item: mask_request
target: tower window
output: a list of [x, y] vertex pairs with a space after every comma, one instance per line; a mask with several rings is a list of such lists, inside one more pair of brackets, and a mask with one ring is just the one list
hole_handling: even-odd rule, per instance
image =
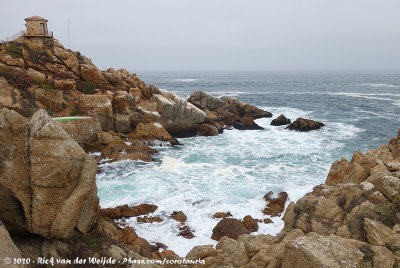
[[45, 34], [45, 30], [44, 25], [43, 23], [40, 23], [40, 27], [42, 35], [43, 34]]

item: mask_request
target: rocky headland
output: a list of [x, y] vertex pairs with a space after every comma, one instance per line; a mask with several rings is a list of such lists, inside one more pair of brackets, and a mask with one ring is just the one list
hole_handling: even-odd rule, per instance
[[[253, 219], [250, 214], [242, 219], [236, 219], [228, 212], [215, 213], [214, 218], [222, 218], [212, 232], [212, 238], [218, 241], [216, 247], [209, 245], [196, 246], [185, 256], [178, 256], [161, 243], [152, 244], [136, 234], [134, 229], [124, 226], [124, 218], [135, 217], [145, 224], [162, 220], [152, 214], [158, 207], [154, 204], [138, 204], [108, 209], [100, 209], [96, 184], [97, 162], [116, 161], [126, 159], [152, 161], [151, 155], [156, 151], [148, 146], [158, 142], [177, 144], [176, 137], [198, 135], [215, 136], [232, 127], [239, 129], [260, 129], [253, 119], [273, 116], [269, 113], [231, 97], [216, 98], [200, 91], [195, 92], [186, 100], [170, 92], [163, 92], [153, 85], [148, 86], [135, 75], [123, 70], [100, 71], [89, 59], [79, 53], [64, 48], [57, 40], [21, 37], [14, 42], [1, 44], [0, 56], [0, 258], [9, 257], [70, 259], [110, 257], [117, 260], [128, 258], [135, 260], [153, 259], [182, 261], [188, 259], [201, 261], [200, 267], [398, 267], [400, 258], [400, 133], [387, 144], [364, 154], [357, 150], [350, 161], [342, 159], [333, 163], [325, 183], [314, 187], [313, 191], [297, 201], [287, 204], [287, 194], [283, 192], [275, 195], [271, 192], [265, 194], [265, 219]], [[250, 234], [258, 230], [259, 221], [267, 222], [282, 215], [285, 223], [283, 230], [276, 236]], [[179, 225], [179, 235], [189, 239], [197, 234], [186, 224], [187, 216], [177, 209], [170, 217]], [[302, 131], [318, 129], [324, 125], [320, 122], [299, 118], [287, 128]], [[277, 125], [289, 124], [288, 118], [280, 117]], [[126, 263], [107, 266], [137, 267]], [[14, 264], [15, 268], [27, 265]]]

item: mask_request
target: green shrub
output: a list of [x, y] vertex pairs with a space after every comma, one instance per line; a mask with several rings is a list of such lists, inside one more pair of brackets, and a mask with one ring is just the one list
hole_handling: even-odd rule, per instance
[[41, 88], [45, 89], [46, 92], [59, 92], [62, 90], [57, 90], [52, 87], [53, 86], [46, 84], [44, 84], [40, 86]]
[[78, 82], [76, 86], [78, 90], [84, 93], [85, 94], [95, 94], [96, 92], [96, 87], [94, 83], [89, 81], [80, 81], [82, 82]]
[[16, 72], [14, 80], [17, 87], [23, 90], [25, 90], [31, 86], [33, 82], [31, 78], [26, 72], [22, 71], [21, 71], [17, 73]]
[[8, 45], [6, 49], [6, 52], [10, 54], [13, 58], [21, 58], [23, 57], [22, 50], [23, 48], [15, 44], [12, 44], [12, 43]]
[[70, 114], [71, 116], [75, 116], [80, 115], [80, 111], [78, 106], [76, 103], [73, 109]]

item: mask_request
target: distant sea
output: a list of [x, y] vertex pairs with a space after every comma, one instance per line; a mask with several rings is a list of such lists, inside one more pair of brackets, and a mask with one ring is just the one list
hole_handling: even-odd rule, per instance
[[[139, 235], [152, 242], [161, 242], [183, 257], [195, 245], [217, 243], [210, 239], [213, 227], [219, 222], [211, 216], [216, 212], [231, 212], [236, 219], [248, 215], [260, 219], [265, 218], [261, 211], [265, 206], [264, 195], [270, 191], [278, 192], [285, 191], [289, 193], [289, 201], [296, 201], [316, 185], [324, 182], [332, 162], [345, 156], [349, 161], [355, 149], [366, 153], [369, 148], [377, 148], [383, 143], [387, 144], [400, 128], [400, 72], [187, 72], [137, 72], [138, 76], [148, 84], [153, 84], [166, 91], [171, 91], [187, 99], [194, 90], [201, 90], [216, 97], [231, 96], [273, 113], [273, 117], [255, 120], [264, 130], [247, 131], [229, 130], [216, 137], [196, 137], [180, 139], [181, 147], [157, 147], [156, 162], [151, 163], [124, 161], [102, 166], [97, 178], [101, 207], [111, 207], [124, 204], [154, 203], [160, 207], [154, 214], [163, 217], [163, 223], [138, 224], [134, 218], [127, 221]], [[327, 126], [319, 130], [305, 133], [286, 130], [284, 126], [278, 127], [270, 126], [271, 120], [281, 114], [293, 120], [300, 116], [324, 122]], [[178, 238], [178, 223], [167, 217], [174, 211], [183, 211], [188, 217], [187, 223], [194, 231], [195, 239]], [[283, 228], [283, 221], [279, 218], [273, 218], [274, 224], [260, 224], [259, 233], [276, 234]]]

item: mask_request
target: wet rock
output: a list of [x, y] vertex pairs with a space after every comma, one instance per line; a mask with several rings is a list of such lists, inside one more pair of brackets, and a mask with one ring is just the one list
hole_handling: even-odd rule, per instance
[[291, 123], [291, 120], [287, 118], [282, 114], [276, 118], [275, 119], [271, 121], [271, 125], [276, 126], [287, 125]]
[[319, 129], [325, 125], [323, 123], [308, 119], [301, 118], [297, 118], [294, 122], [289, 125], [289, 126], [285, 128], [290, 130], [305, 131], [309, 131]]
[[182, 225], [179, 227], [180, 233], [179, 231], [178, 236], [181, 236], [185, 238], [190, 239], [195, 237], [192, 230], [186, 225]]
[[257, 220], [252, 218], [250, 215], [248, 215], [244, 217], [242, 222], [245, 226], [250, 232], [254, 232], [258, 231], [258, 227], [259, 228]]
[[224, 236], [226, 236], [233, 239], [237, 239], [239, 235], [245, 234], [249, 234], [250, 232], [243, 223], [236, 219], [230, 218], [224, 218], [214, 227], [213, 232], [211, 237], [213, 240], [217, 240], [217, 241]]
[[266, 218], [262, 221], [266, 224], [273, 223], [272, 219], [268, 218]]
[[233, 122], [232, 121], [232, 126], [237, 129], [242, 130], [259, 130], [264, 129], [255, 123], [253, 118], [251, 117], [241, 117], [240, 119]]
[[181, 211], [177, 211], [179, 212], [174, 211], [171, 215], [171, 219], [172, 218], [177, 221], [180, 222], [186, 222], [187, 218], [187, 216]]
[[214, 125], [208, 124], [202, 124], [197, 127], [197, 135], [200, 136], [217, 136], [219, 134], [218, 130]]
[[159, 217], [138, 217], [137, 220], [138, 223], [147, 223], [162, 222], [163, 220]]
[[136, 127], [134, 132], [133, 132], [127, 136], [132, 139], [132, 138], [142, 140], [149, 142], [160, 141], [165, 141], [170, 143], [171, 144], [178, 144], [177, 140], [172, 137], [164, 128], [160, 123], [139, 123]]
[[232, 214], [229, 212], [217, 212], [212, 216], [215, 218], [221, 218], [232, 217]]
[[143, 215], [147, 214], [152, 213], [158, 208], [158, 206], [150, 204], [141, 204], [141, 205], [130, 207], [127, 205], [118, 206], [114, 208], [109, 208], [101, 209], [100, 212], [103, 217], [107, 217], [115, 219], [125, 217], [130, 217]]
[[280, 216], [281, 214], [284, 210], [286, 201], [289, 195], [285, 192], [280, 192], [275, 198], [272, 191], [270, 191], [264, 196], [264, 200], [268, 202], [266, 207], [263, 211], [263, 213], [267, 215], [271, 215], [273, 217]]

